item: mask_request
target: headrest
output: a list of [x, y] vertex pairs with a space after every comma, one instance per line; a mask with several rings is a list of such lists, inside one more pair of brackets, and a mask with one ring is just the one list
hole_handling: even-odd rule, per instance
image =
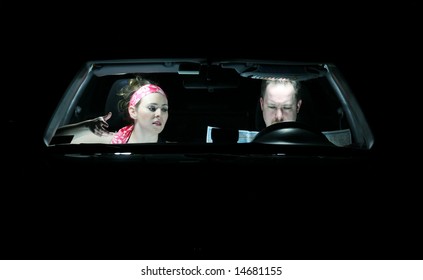
[[124, 112], [120, 112], [118, 109], [118, 101], [122, 98], [116, 94], [125, 86], [129, 84], [129, 79], [120, 79], [115, 81], [110, 90], [106, 101], [105, 108], [105, 114], [112, 111], [112, 117], [108, 120], [109, 126], [109, 131], [117, 131], [126, 124], [125, 119], [124, 121], [125, 116]]

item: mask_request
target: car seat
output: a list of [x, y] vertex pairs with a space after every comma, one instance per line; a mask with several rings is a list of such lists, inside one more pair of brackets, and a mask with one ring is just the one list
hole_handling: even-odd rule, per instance
[[114, 82], [109, 92], [105, 105], [105, 113], [112, 112], [112, 117], [108, 121], [109, 127], [109, 131], [116, 131], [118, 130], [127, 124], [125, 120], [125, 116], [124, 112], [118, 109], [118, 101], [122, 98], [116, 94], [125, 86], [129, 84], [129, 79], [119, 79]]

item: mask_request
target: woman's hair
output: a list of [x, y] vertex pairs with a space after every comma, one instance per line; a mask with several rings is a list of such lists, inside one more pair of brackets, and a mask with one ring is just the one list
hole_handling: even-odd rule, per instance
[[131, 122], [133, 122], [129, 115], [128, 109], [131, 98], [134, 93], [140, 88], [145, 85], [150, 84], [157, 85], [159, 84], [149, 79], [147, 79], [138, 74], [134, 78], [130, 79], [127, 85], [123, 87], [118, 91], [117, 95], [121, 97], [122, 99], [118, 101], [117, 107], [118, 106], [119, 111], [124, 113], [125, 119]]

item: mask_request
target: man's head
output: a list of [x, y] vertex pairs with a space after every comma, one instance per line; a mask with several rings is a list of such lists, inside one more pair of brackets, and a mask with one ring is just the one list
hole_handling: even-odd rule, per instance
[[302, 101], [299, 95], [299, 82], [290, 79], [282, 78], [284, 79], [266, 80], [263, 81], [261, 91], [260, 104], [263, 115], [263, 117], [266, 127], [278, 122], [291, 121], [296, 121], [297, 115], [300, 109]]

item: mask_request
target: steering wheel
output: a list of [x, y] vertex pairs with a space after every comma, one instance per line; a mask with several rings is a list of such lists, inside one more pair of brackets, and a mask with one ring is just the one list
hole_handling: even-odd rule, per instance
[[254, 143], [275, 144], [303, 145], [315, 145], [334, 146], [334, 144], [330, 142], [322, 132], [316, 130], [312, 127], [304, 123], [300, 122], [292, 121], [282, 122], [273, 124], [267, 127], [258, 133], [255, 137], [252, 142]]

